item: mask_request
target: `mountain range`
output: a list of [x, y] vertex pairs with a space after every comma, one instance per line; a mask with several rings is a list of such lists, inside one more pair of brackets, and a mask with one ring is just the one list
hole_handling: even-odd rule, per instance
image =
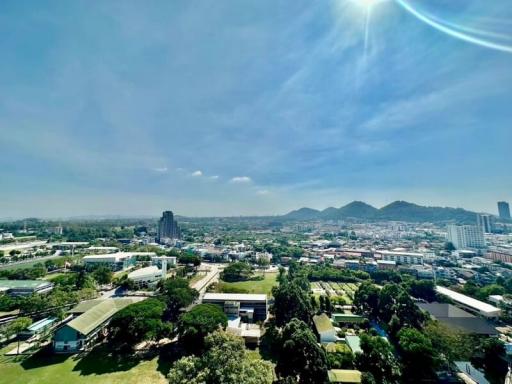
[[354, 201], [340, 208], [329, 207], [321, 211], [309, 208], [301, 208], [288, 213], [283, 218], [294, 220], [316, 220], [320, 219], [329, 220], [335, 220], [351, 218], [369, 220], [390, 220], [410, 222], [436, 222], [453, 221], [463, 223], [476, 223], [476, 213], [459, 208], [423, 206], [403, 201], [396, 201], [379, 209], [360, 201]]

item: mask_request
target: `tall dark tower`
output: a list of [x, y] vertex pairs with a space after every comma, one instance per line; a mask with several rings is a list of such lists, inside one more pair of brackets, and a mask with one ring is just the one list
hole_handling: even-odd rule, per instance
[[177, 223], [174, 219], [173, 211], [164, 211], [159, 221], [158, 230], [158, 242], [162, 242], [165, 239], [180, 239], [180, 230]]
[[502, 201], [497, 203], [499, 204], [498, 205], [499, 217], [502, 219], [511, 220], [510, 207], [508, 203], [509, 202]]

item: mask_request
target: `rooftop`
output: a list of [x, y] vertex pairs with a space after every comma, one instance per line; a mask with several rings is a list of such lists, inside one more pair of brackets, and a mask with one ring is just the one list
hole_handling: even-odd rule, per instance
[[318, 333], [333, 331], [334, 331], [334, 328], [328, 316], [324, 313], [320, 315], [313, 316], [313, 321], [315, 325], [316, 329]]
[[212, 300], [235, 301], [266, 301], [268, 297], [264, 294], [247, 294], [225, 293], [205, 293], [203, 300]]
[[140, 278], [148, 276], [153, 276], [162, 272], [161, 271], [157, 266], [149, 266], [147, 267], [135, 270], [129, 273], [128, 276], [129, 279], [133, 279]]
[[488, 316], [499, 316], [501, 310], [498, 308], [489, 304], [483, 302], [441, 286], [436, 286], [436, 292], [445, 296], [446, 296], [455, 301], [477, 310], [481, 313]]
[[45, 287], [53, 285], [51, 282], [40, 280], [0, 280], [0, 289], [9, 289], [26, 288], [33, 289]]
[[144, 299], [145, 298], [122, 298], [120, 299], [106, 299], [100, 302], [84, 313], [71, 321], [66, 325], [85, 335], [87, 335], [109, 319], [120, 310], [131, 304], [135, 303]]
[[329, 382], [334, 383], [348, 383], [352, 384], [361, 383], [361, 377], [362, 375], [360, 371], [356, 370], [350, 370], [334, 369], [328, 371]]

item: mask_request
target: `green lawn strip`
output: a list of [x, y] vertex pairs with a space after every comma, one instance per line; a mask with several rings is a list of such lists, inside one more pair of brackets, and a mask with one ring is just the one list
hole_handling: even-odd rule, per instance
[[217, 285], [217, 291], [220, 292], [228, 291], [229, 292], [239, 291], [244, 293], [263, 294], [271, 295], [272, 287], [277, 285], [277, 280], [276, 282], [277, 274], [275, 273], [264, 273], [264, 280], [253, 280], [237, 282], [228, 282], [220, 281]]
[[96, 350], [80, 359], [75, 355], [58, 355], [46, 350], [33, 356], [21, 356], [17, 357], [5, 356], [5, 352], [15, 347], [17, 343], [12, 343], [0, 351], [0, 384], [49, 384], [60, 383], [93, 384], [163, 384], [167, 382], [163, 374], [158, 371], [159, 361], [158, 357], [148, 360], [138, 361], [126, 359], [117, 361], [110, 356]]

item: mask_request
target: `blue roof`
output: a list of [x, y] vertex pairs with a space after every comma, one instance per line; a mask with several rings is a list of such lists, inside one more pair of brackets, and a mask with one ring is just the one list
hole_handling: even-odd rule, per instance
[[27, 328], [30, 331], [36, 332], [41, 329], [53, 323], [58, 319], [55, 318], [45, 318], [34, 323]]
[[459, 370], [459, 371], [464, 373], [468, 375], [474, 381], [479, 384], [490, 384], [488, 380], [485, 377], [483, 373], [475, 368], [470, 362], [462, 361], [456, 361], [455, 364]]

